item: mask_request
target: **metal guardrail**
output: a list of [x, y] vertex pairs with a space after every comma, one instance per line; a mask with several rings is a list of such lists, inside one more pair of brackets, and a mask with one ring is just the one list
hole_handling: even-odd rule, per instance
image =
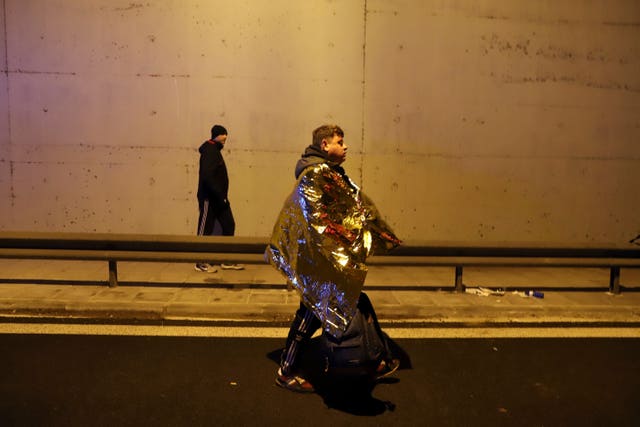
[[[265, 263], [264, 252], [269, 238], [259, 238], [219, 236], [140, 235], [130, 234], [63, 233], [0, 232], [0, 258], [68, 260], [103, 260], [109, 263], [109, 286], [118, 286], [117, 261], [195, 262], [202, 261], [259, 264]], [[461, 292], [465, 289], [462, 280], [464, 266], [551, 267], [610, 268], [609, 291], [620, 294], [620, 268], [640, 268], [640, 246], [629, 244], [594, 244], [572, 245], [536, 243], [514, 243], [462, 244], [458, 242], [407, 242], [387, 255], [369, 257], [368, 265], [411, 266], [455, 266], [455, 290]]]

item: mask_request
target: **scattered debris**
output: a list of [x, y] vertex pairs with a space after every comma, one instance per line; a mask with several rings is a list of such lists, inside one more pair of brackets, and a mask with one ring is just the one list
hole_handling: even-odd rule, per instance
[[466, 293], [468, 293], [480, 296], [503, 296], [504, 294], [504, 290], [500, 289], [495, 290], [483, 287], [467, 287], [465, 290]]
[[521, 291], [514, 291], [513, 294], [526, 298], [531, 297], [542, 299], [544, 298], [544, 293], [540, 291], [531, 290], [527, 290], [523, 292]]

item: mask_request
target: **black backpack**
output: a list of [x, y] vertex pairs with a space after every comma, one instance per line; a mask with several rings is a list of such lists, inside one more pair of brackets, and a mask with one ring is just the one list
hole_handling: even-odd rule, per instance
[[386, 335], [381, 331], [372, 305], [366, 293], [361, 293], [359, 299], [356, 312], [343, 335], [339, 340], [324, 331], [320, 338], [320, 345], [325, 365], [324, 373], [342, 375], [373, 375], [380, 362], [388, 356], [389, 352]]

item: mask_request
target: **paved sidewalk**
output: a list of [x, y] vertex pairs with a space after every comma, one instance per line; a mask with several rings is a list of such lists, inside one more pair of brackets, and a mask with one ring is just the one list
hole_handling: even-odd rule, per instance
[[[247, 265], [240, 271], [218, 269], [216, 273], [195, 272], [192, 264], [168, 263], [119, 263], [120, 286], [111, 289], [107, 285], [107, 265], [103, 262], [0, 260], [0, 322], [24, 321], [41, 321], [237, 325], [288, 325], [299, 302], [296, 292], [287, 289], [285, 279], [269, 265]], [[505, 326], [540, 325], [640, 326], [640, 270], [630, 269], [621, 271], [621, 282], [624, 288], [620, 296], [607, 293], [609, 274], [607, 269], [534, 268], [466, 268], [464, 276], [467, 293], [452, 292], [454, 276], [453, 268], [415, 267], [374, 267], [370, 268], [365, 289], [370, 296], [383, 324], [402, 326]], [[545, 298], [524, 297], [521, 292], [528, 289], [541, 290]], [[506, 291], [501, 295], [479, 295], [479, 287]]]

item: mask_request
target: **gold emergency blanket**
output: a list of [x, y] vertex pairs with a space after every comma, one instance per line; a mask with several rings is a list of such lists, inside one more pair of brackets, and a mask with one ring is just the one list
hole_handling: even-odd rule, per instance
[[355, 313], [357, 302], [367, 274], [365, 263], [367, 256], [390, 249], [400, 243], [388, 226], [380, 217], [374, 205], [348, 177], [326, 163], [320, 163], [306, 168], [301, 174], [293, 191], [285, 202], [274, 227], [270, 243], [265, 254], [268, 261], [284, 274], [287, 279], [299, 293], [303, 302], [322, 321], [323, 329], [339, 339]]

